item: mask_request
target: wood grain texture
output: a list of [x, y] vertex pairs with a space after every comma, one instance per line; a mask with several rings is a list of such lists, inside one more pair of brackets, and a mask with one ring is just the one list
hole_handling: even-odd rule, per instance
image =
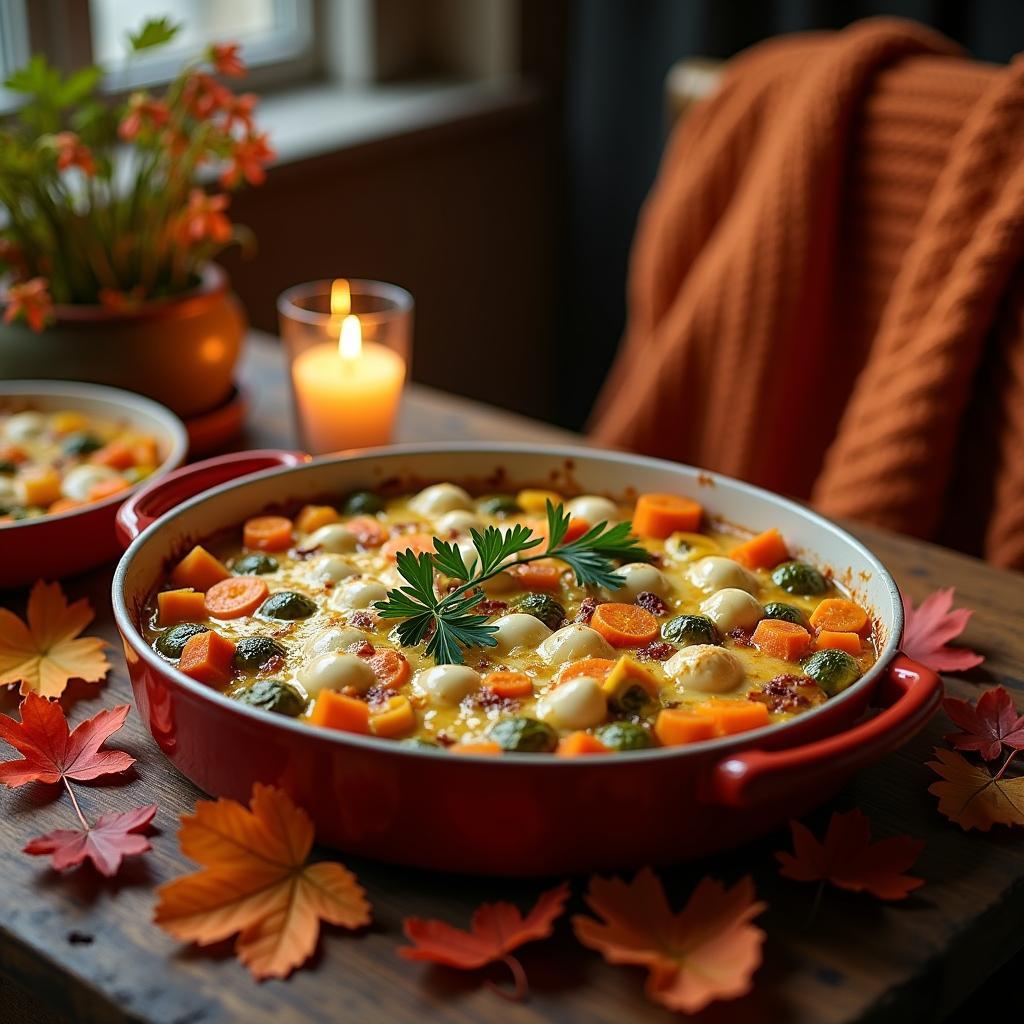
[[[551, 942], [522, 948], [532, 992], [525, 1004], [506, 1004], [481, 985], [481, 978], [407, 962], [397, 956], [403, 916], [438, 916], [464, 926], [477, 902], [501, 897], [530, 903], [544, 885], [435, 875], [338, 856], [357, 873], [374, 905], [374, 924], [360, 935], [327, 928], [314, 960], [289, 981], [255, 984], [231, 957], [229, 942], [205, 952], [181, 946], [150, 923], [156, 884], [191, 869], [176, 846], [176, 821], [202, 795], [169, 766], [134, 714], [115, 742], [139, 758], [137, 769], [121, 784], [77, 787], [87, 816], [150, 801], [160, 804], [153, 852], [105, 882], [88, 869], [61, 876], [19, 851], [30, 836], [68, 824], [72, 810], [58, 790], [37, 786], [0, 793], [0, 1022], [16, 1020], [172, 1024], [279, 1024], [329, 1020], [533, 1024], [587, 1020], [603, 1024], [673, 1020], [643, 998], [641, 971], [611, 967], [575, 943], [564, 919]], [[862, 773], [834, 805], [863, 807], [879, 835], [905, 831], [928, 841], [916, 870], [928, 884], [894, 907], [834, 890], [826, 891], [818, 914], [809, 922], [815, 888], [779, 879], [771, 852], [788, 844], [788, 833], [664, 874], [677, 905], [704, 872], [731, 879], [750, 872], [769, 909], [760, 921], [768, 933], [765, 961], [752, 996], [707, 1010], [701, 1020], [777, 1022], [925, 1021], [938, 1020], [1024, 943], [1024, 840], [1014, 833], [966, 834], [940, 817], [926, 789], [934, 777], [923, 764], [948, 725], [938, 718], [908, 746]], [[950, 692], [971, 697], [984, 685], [1005, 684], [1024, 702], [1024, 582], [1018, 577], [942, 549], [862, 527], [853, 528], [916, 599], [939, 586], [956, 584], [959, 603], [977, 610], [964, 640], [987, 655], [985, 666], [946, 682]], [[410, 389], [398, 439], [579, 440], [571, 435], [422, 389]], [[111, 642], [114, 668], [105, 686], [75, 686], [65, 703], [74, 722], [132, 696], [108, 604], [109, 569], [65, 583], [71, 597], [87, 596], [99, 614], [92, 630]], [[290, 421], [275, 350], [259, 341], [250, 348], [245, 375], [254, 395], [246, 444], [289, 445]], [[0, 693], [0, 711], [13, 712], [17, 698]], [[812, 828], [823, 828], [831, 807], [810, 817]], [[581, 910], [582, 879], [575, 881], [572, 911]], [[25, 594], [4, 594], [4, 602], [21, 610]], [[501, 968], [484, 975], [504, 982]]]

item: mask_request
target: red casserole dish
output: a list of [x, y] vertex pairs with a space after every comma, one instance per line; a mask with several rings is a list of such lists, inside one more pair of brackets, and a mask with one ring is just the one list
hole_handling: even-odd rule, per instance
[[[541, 447], [460, 445], [382, 449], [373, 453], [311, 462], [295, 452], [251, 452], [209, 460], [148, 486], [122, 507], [118, 526], [129, 546], [113, 577], [113, 604], [140, 713], [168, 758], [185, 775], [209, 793], [246, 801], [255, 780], [284, 787], [314, 817], [319, 840], [354, 854], [425, 868], [499, 875], [544, 875], [673, 863], [743, 843], [826, 801], [860, 768], [902, 744], [924, 725], [939, 704], [942, 685], [937, 675], [898, 653], [903, 611], [896, 585], [881, 563], [854, 537], [805, 508], [746, 484], [666, 462], [623, 454]], [[141, 610], [172, 560], [197, 541], [267, 508], [397, 481], [414, 486], [441, 480], [533, 485], [621, 495], [650, 490], [699, 495], [712, 515], [757, 531], [777, 525], [793, 549], [837, 570], [837, 576], [874, 615], [881, 639], [878, 663], [847, 691], [789, 722], [687, 746], [572, 759], [526, 754], [493, 758], [408, 748], [399, 744], [315, 727], [245, 707], [190, 679], [152, 651], [138, 629]]]
[[[0, 588], [23, 586], [37, 579], [51, 580], [76, 574], [110, 561], [119, 551], [114, 525], [116, 512], [130, 491], [124, 491], [72, 511], [9, 523], [0, 523]], [[0, 382], [0, 404], [14, 400], [46, 413], [67, 409], [124, 422], [157, 439], [162, 461], [151, 478], [151, 482], [180, 465], [184, 460], [189, 445], [184, 425], [174, 414], [156, 402], [127, 391], [87, 383], [25, 380]]]

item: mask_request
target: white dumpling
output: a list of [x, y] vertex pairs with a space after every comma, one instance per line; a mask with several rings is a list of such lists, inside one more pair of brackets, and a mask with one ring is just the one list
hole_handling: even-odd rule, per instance
[[341, 523], [332, 523], [319, 528], [310, 535], [306, 543], [307, 547], [318, 547], [324, 551], [338, 554], [354, 552], [357, 546], [357, 541], [355, 535]]
[[330, 582], [337, 583], [351, 576], [359, 574], [359, 569], [350, 561], [339, 555], [329, 554], [316, 559], [308, 570], [307, 577], [311, 582], [318, 583]]
[[734, 690], [744, 681], [744, 670], [741, 662], [734, 654], [724, 648], [712, 645], [696, 645], [680, 650], [663, 664], [664, 671], [684, 690], [694, 690], [705, 693], [722, 693]]
[[450, 483], [440, 483], [428, 487], [421, 491], [409, 501], [409, 505], [416, 513], [426, 516], [435, 516], [458, 509], [471, 510], [473, 506], [473, 502], [468, 493], [462, 488]]
[[615, 651], [597, 631], [586, 625], [574, 623], [564, 627], [553, 633], [538, 647], [538, 652], [547, 664], [556, 665], [589, 657], [614, 658]]
[[493, 636], [497, 643], [494, 649], [496, 653], [504, 654], [521, 647], [535, 648], [552, 635], [552, 631], [542, 622], [533, 615], [522, 613], [509, 613], [494, 620], [493, 625], [497, 627], [497, 631]]
[[652, 565], [638, 562], [625, 564], [615, 571], [625, 579], [623, 585], [609, 593], [615, 600], [628, 601], [635, 599], [640, 593], [647, 592], [662, 596], [668, 593], [670, 586], [668, 579], [659, 569]]
[[387, 588], [378, 580], [366, 577], [354, 577], [345, 580], [335, 589], [330, 598], [330, 603], [334, 608], [344, 610], [367, 609], [377, 602], [385, 600], [387, 596]]
[[417, 674], [415, 682], [419, 689], [441, 705], [456, 706], [465, 698], [479, 689], [481, 682], [481, 675], [467, 665], [438, 665]]
[[537, 707], [538, 716], [544, 721], [556, 728], [573, 730], [590, 728], [605, 721], [608, 713], [606, 696], [598, 680], [588, 676], [580, 676], [569, 680], [552, 690], [539, 701]]
[[61, 493], [66, 498], [77, 501], [86, 501], [93, 488], [97, 485], [118, 478], [119, 474], [115, 470], [101, 465], [83, 464], [74, 467], [65, 474], [61, 487]]
[[702, 558], [692, 564], [687, 571], [687, 578], [698, 588], [708, 593], [726, 588], [733, 588], [756, 594], [759, 589], [759, 583], [756, 577], [733, 559], [722, 556], [711, 555]]
[[352, 645], [366, 639], [365, 633], [351, 626], [336, 628], [331, 628], [311, 638], [305, 646], [305, 652], [308, 657], [313, 658], [337, 651], [343, 651]]
[[436, 528], [442, 535], [447, 533], [468, 534], [474, 529], [481, 532], [485, 529], [485, 524], [474, 512], [459, 508], [442, 514], [436, 521]]
[[466, 567], [472, 571], [479, 560], [479, 556], [473, 543], [472, 540], [464, 540], [457, 543], [457, 546], [461, 553]]
[[360, 694], [365, 693], [375, 684], [376, 678], [372, 669], [364, 659], [350, 653], [327, 653], [316, 658], [298, 673], [298, 679], [309, 696], [314, 696], [322, 690], [339, 690], [350, 688]]
[[593, 526], [603, 522], [614, 522], [618, 517], [618, 508], [615, 503], [604, 497], [593, 495], [583, 495], [571, 500], [566, 504], [565, 509], [572, 517], [581, 519]]
[[34, 411], [26, 411], [9, 416], [4, 425], [4, 435], [9, 441], [16, 442], [28, 441], [41, 435], [45, 429], [46, 423], [45, 417], [41, 413]]
[[700, 611], [714, 622], [720, 632], [727, 633], [736, 629], [752, 630], [764, 616], [763, 608], [755, 598], [744, 590], [733, 588], [726, 588], [717, 592], [701, 603]]

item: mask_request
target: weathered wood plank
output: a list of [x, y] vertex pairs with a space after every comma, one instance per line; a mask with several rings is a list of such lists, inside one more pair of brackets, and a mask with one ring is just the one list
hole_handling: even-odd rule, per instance
[[[107, 883], [86, 870], [60, 877], [19, 850], [29, 836], [68, 824], [70, 806], [35, 787], [0, 794], [0, 855], [4, 877], [0, 897], [0, 1019], [198, 1024], [244, 1020], [249, 1024], [283, 1024], [309, 1020], [493, 1022], [666, 1021], [671, 1016], [643, 1000], [641, 972], [610, 968], [574, 942], [564, 921], [553, 943], [524, 948], [522, 960], [531, 978], [531, 999], [523, 1005], [501, 1004], [477, 979], [409, 963], [397, 957], [403, 915], [440, 916], [463, 924], [481, 899], [534, 899], [540, 885], [441, 876], [348, 859], [374, 902], [375, 924], [359, 937], [329, 928], [313, 964], [286, 983], [253, 984], [224, 945], [211, 953], [181, 947], [150, 923], [155, 885], [190, 868], [176, 848], [175, 823], [201, 794], [171, 769], [134, 714], [116, 740], [139, 758], [138, 770], [122, 785], [80, 787], [87, 815], [150, 801], [160, 804], [153, 852]], [[815, 919], [808, 923], [814, 888], [781, 880], [771, 853], [788, 841], [783, 834], [666, 874], [678, 900], [705, 871], [732, 878], [749, 871], [770, 908], [762, 922], [770, 936], [755, 993], [740, 1002], [718, 1006], [705, 1015], [707, 1020], [781, 1022], [936, 1021], [1024, 942], [1024, 859], [1019, 836], [964, 834], [938, 816], [926, 788], [932, 778], [924, 763], [945, 727], [935, 720], [923, 736], [860, 775], [837, 802], [865, 808], [880, 834], [905, 831], [928, 840], [918, 868], [929, 883], [902, 905], [891, 906], [829, 890]], [[855, 528], [915, 598], [953, 582], [960, 602], [977, 610], [965, 640], [988, 655], [986, 664], [963, 678], [947, 680], [951, 692], [974, 695], [980, 685], [1000, 682], [1024, 694], [1024, 581], [958, 554], [863, 527]], [[414, 387], [404, 408], [400, 439], [433, 440], [464, 438], [566, 442], [572, 435]], [[290, 419], [275, 350], [257, 343], [246, 365], [254, 399], [246, 443], [270, 446], [290, 443]], [[66, 584], [73, 597], [87, 596], [99, 613], [95, 629], [112, 643], [115, 667], [105, 687], [78, 687], [68, 702], [75, 722], [116, 701], [130, 701], [130, 689], [108, 608], [109, 569]], [[35, 1016], [12, 996], [30, 993], [50, 1017]], [[12, 711], [17, 699], [0, 694], [0, 710]], [[577, 881], [573, 907], [579, 909], [582, 882]], [[813, 817], [817, 827], [827, 820], [827, 808]], [[25, 595], [14, 594], [4, 603], [19, 604]]]

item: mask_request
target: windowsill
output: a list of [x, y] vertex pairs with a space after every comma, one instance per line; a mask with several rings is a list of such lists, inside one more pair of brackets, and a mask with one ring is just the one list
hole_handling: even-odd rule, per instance
[[519, 79], [494, 82], [454, 82], [420, 81], [362, 87], [322, 85], [291, 90], [266, 97], [260, 104], [257, 120], [260, 129], [268, 132], [277, 156], [274, 165], [288, 164], [466, 119], [519, 107], [534, 97], [534, 90]]

